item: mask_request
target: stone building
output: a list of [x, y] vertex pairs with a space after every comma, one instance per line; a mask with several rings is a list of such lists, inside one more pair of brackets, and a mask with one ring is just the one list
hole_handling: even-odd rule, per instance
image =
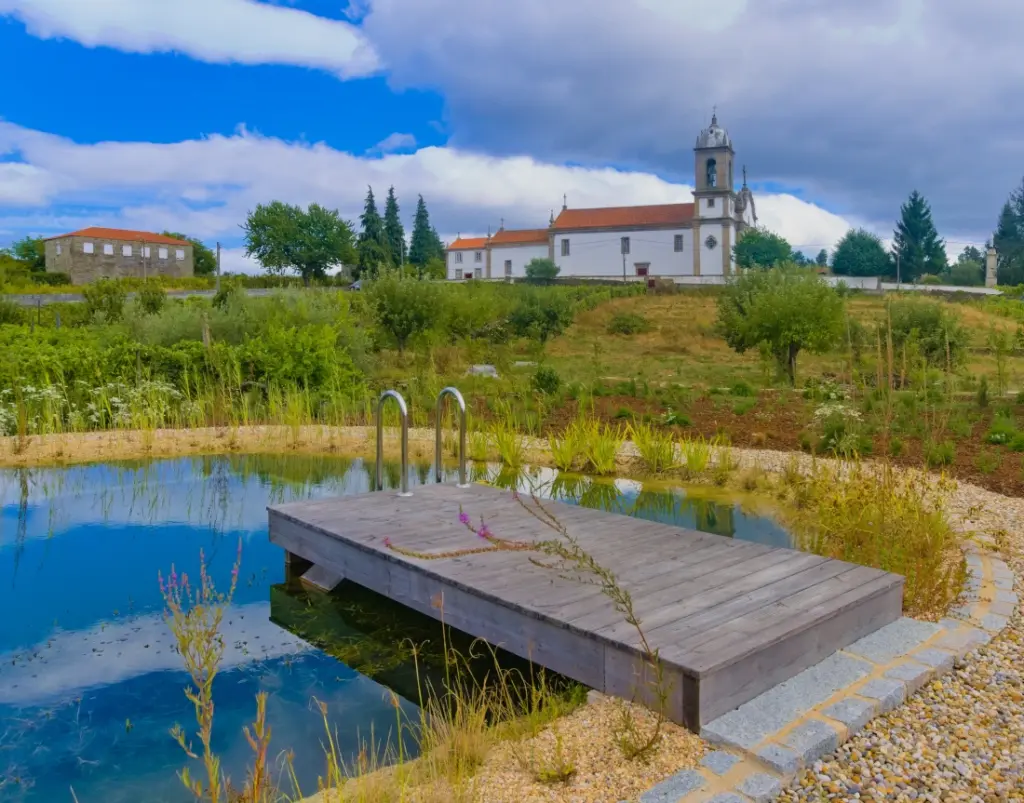
[[158, 276], [189, 277], [194, 276], [193, 246], [189, 242], [155, 233], [95, 227], [88, 228], [50, 238], [45, 241], [45, 262], [47, 272], [66, 273], [76, 285], [89, 283], [101, 278], [154, 277]]

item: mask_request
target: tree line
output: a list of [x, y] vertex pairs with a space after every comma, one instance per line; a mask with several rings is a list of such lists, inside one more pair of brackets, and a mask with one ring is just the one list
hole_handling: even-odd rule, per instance
[[[922, 194], [915, 190], [901, 208], [894, 232], [892, 249], [887, 250], [877, 235], [862, 228], [849, 230], [830, 253], [823, 248], [813, 260], [793, 248], [784, 238], [761, 227], [747, 230], [733, 248], [739, 267], [772, 267], [785, 263], [809, 266], [830, 267], [834, 274], [849, 276], [878, 276], [912, 283], [934, 277], [934, 281], [963, 286], [983, 285], [985, 277], [985, 252], [974, 246], [965, 246], [953, 264], [949, 263], [945, 244], [939, 236], [933, 221], [930, 206]], [[995, 233], [984, 247], [994, 246], [998, 254], [997, 280], [1000, 285], [1024, 285], [1024, 179], [1019, 187], [1014, 190], [1002, 208]]]
[[243, 226], [246, 255], [255, 258], [265, 271], [276, 274], [294, 270], [306, 283], [324, 279], [330, 269], [344, 266], [350, 269], [354, 279], [373, 278], [388, 270], [410, 268], [419, 278], [445, 278], [444, 243], [431, 223], [424, 199], [419, 194], [408, 246], [393, 185], [388, 192], [383, 216], [378, 210], [372, 187], [368, 188], [358, 233], [354, 224], [343, 219], [338, 211], [313, 203], [306, 208], [277, 201], [259, 205], [249, 213]]

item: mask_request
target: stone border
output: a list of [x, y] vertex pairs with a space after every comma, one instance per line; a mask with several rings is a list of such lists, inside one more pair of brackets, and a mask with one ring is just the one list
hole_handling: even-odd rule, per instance
[[968, 571], [967, 600], [937, 624], [905, 617], [869, 635], [705, 726], [699, 735], [719, 749], [705, 755], [697, 769], [679, 771], [641, 795], [638, 803], [766, 803], [779, 795], [812, 763], [830, 754], [878, 716], [892, 710], [934, 678], [948, 672], [969, 653], [989, 642], [1007, 626], [1019, 602], [1014, 589], [1015, 575], [1006, 563], [972, 540], [964, 546]]

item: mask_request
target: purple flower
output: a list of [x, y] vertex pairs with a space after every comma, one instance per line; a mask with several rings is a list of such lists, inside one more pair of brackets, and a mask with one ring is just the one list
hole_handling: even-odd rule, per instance
[[383, 542], [383, 543], [386, 548], [390, 548], [392, 544], [390, 537], [384, 537]]
[[477, 532], [478, 536], [486, 540], [489, 540], [493, 538], [493, 535], [489, 529], [487, 525], [482, 523], [481, 526]]
[[464, 525], [469, 525], [470, 519], [468, 515], [464, 511], [460, 511], [459, 516], [459, 521]]

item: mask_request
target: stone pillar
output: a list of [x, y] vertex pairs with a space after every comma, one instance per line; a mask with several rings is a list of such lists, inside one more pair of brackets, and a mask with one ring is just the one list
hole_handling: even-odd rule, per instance
[[991, 246], [986, 253], [985, 272], [985, 286], [992, 288], [997, 286], [997, 251]]

